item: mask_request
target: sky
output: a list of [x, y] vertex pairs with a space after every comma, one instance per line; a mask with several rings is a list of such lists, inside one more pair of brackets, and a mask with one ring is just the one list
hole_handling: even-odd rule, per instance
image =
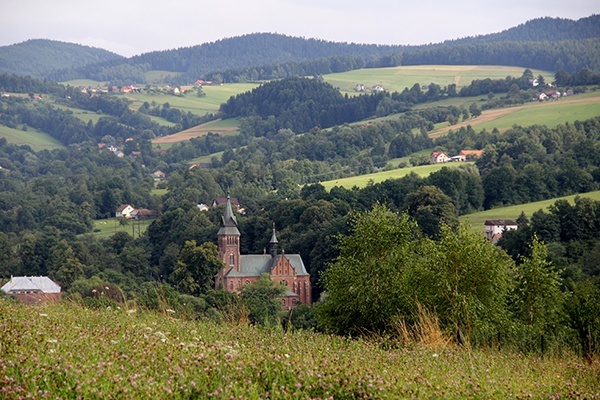
[[498, 32], [540, 17], [555, 17], [577, 19], [600, 13], [600, 0], [386, 0], [97, 0], [0, 0], [2, 27], [0, 31], [0, 47], [33, 39], [50, 39], [102, 48], [128, 57], [146, 52], [192, 46], [251, 33], [267, 32], [339, 42], [379, 44], [415, 45]]

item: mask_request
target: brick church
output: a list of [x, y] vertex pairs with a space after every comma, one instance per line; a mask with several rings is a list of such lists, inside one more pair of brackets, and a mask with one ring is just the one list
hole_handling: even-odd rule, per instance
[[243, 286], [258, 280], [262, 274], [269, 273], [271, 280], [287, 287], [283, 300], [283, 307], [288, 309], [300, 303], [311, 304], [311, 298], [310, 277], [306, 270], [300, 254], [287, 254], [278, 251], [278, 242], [274, 226], [270, 243], [270, 253], [259, 255], [240, 255], [240, 233], [238, 229], [237, 221], [233, 213], [231, 202], [228, 196], [218, 233], [218, 247], [219, 255], [225, 266], [215, 277], [215, 289], [222, 288], [232, 292], [240, 292]]

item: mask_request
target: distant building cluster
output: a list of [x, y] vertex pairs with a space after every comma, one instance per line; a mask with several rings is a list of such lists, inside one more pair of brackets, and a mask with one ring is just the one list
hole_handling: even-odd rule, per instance
[[430, 154], [430, 160], [431, 164], [435, 164], [451, 162], [462, 162], [473, 159], [481, 157], [483, 153], [483, 150], [461, 150], [459, 154], [455, 156], [450, 157], [446, 152], [435, 151]]
[[144, 208], [138, 209], [134, 208], [131, 204], [123, 204], [116, 209], [115, 216], [118, 218], [123, 218], [135, 220], [142, 220], [154, 218], [157, 216], [157, 212], [153, 210], [145, 209]]

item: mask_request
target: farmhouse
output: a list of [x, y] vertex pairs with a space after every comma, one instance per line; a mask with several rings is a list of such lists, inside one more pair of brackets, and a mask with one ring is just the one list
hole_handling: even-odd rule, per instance
[[472, 159], [481, 157], [483, 154], [483, 150], [461, 150], [459, 154], [459, 155], [464, 156], [465, 156], [466, 159]]
[[115, 216], [118, 218], [122, 217], [126, 218], [130, 218], [131, 217], [131, 213], [135, 210], [134, 207], [129, 204], [123, 204], [116, 209]]
[[56, 301], [60, 299], [61, 293], [61, 287], [46, 276], [40, 276], [30, 277], [24, 276], [22, 277], [11, 277], [11, 280], [1, 287], [1, 290], [10, 296], [14, 296], [24, 302], [31, 303], [46, 301]]
[[486, 220], [484, 224], [485, 224], [485, 230], [486, 238], [492, 241], [492, 243], [496, 244], [502, 236], [502, 232], [510, 230], [515, 230], [518, 228], [518, 224], [514, 221], [510, 220]]
[[131, 219], [136, 220], [144, 220], [154, 218], [157, 216], [157, 212], [153, 210], [145, 209], [136, 209], [131, 212], [130, 217]]
[[228, 196], [224, 213], [221, 219], [220, 228], [217, 235], [219, 256], [224, 261], [224, 266], [215, 277], [215, 289], [221, 288], [233, 292], [240, 292], [243, 286], [259, 280], [261, 275], [265, 273], [269, 274], [271, 280], [287, 287], [283, 300], [283, 307], [289, 309], [300, 303], [311, 304], [311, 296], [310, 277], [305, 268], [300, 254], [286, 254], [283, 250], [279, 253], [275, 227], [273, 227], [272, 235], [270, 241], [270, 254], [265, 253], [261, 255], [240, 255], [240, 233], [238, 229], [237, 221], [233, 213], [231, 200]]
[[444, 152], [432, 152], [430, 156], [430, 160], [432, 164], [443, 163], [450, 161], [450, 159], [448, 155]]

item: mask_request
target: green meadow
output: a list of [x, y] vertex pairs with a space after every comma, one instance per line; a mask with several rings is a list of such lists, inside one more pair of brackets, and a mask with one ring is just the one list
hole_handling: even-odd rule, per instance
[[146, 311], [137, 306], [135, 300], [119, 304], [102, 302], [102, 297], [92, 302], [63, 301], [57, 304], [30, 306], [0, 298], [0, 396], [4, 399], [36, 398], [185, 399], [396, 399], [400, 398], [487, 399], [526, 398], [547, 399], [570, 398], [596, 398], [600, 396], [600, 378], [598, 361], [589, 364], [572, 354], [551, 355], [518, 354], [507, 351], [470, 349], [447, 343], [405, 345], [382, 339], [354, 339], [305, 331], [292, 332], [230, 323], [216, 323], [204, 320], [195, 321], [185, 318], [187, 310], [164, 308], [162, 313]]
[[335, 186], [343, 187], [348, 189], [355, 186], [359, 188], [365, 187], [370, 183], [377, 183], [394, 178], [394, 179], [401, 178], [411, 173], [415, 173], [421, 177], [425, 177], [432, 173], [437, 171], [444, 167], [453, 168], [457, 168], [463, 165], [474, 164], [471, 162], [457, 162], [455, 163], [449, 163], [428, 165], [413, 167], [401, 168], [369, 174], [320, 182], [324, 186], [326, 190], [329, 190]]
[[541, 209], [546, 210], [558, 200], [566, 200], [573, 204], [576, 196], [592, 198], [590, 199], [600, 201], [600, 191], [595, 191], [591, 192], [557, 198], [541, 201], [523, 204], [496, 208], [484, 211], [461, 216], [459, 219], [463, 222], [467, 222], [468, 221], [473, 228], [479, 230], [484, 230], [484, 224], [486, 220], [497, 219], [507, 219], [516, 220], [523, 211], [529, 219], [533, 213]]
[[49, 150], [60, 148], [65, 148], [58, 140], [47, 134], [36, 130], [30, 127], [26, 131], [15, 129], [2, 125], [0, 125], [0, 136], [6, 139], [10, 143], [18, 145], [29, 145], [34, 151]]
[[[365, 85], [365, 89], [369, 90], [373, 85], [382, 85], [384, 89], [391, 92], [396, 91], [400, 92], [406, 87], [411, 88], [416, 82], [422, 86], [434, 83], [443, 87], [453, 83], [457, 84], [459, 88], [470, 84], [473, 80], [489, 78], [494, 79], [502, 79], [509, 75], [516, 77], [521, 76], [526, 68], [503, 66], [475, 66], [461, 65], [457, 66], [435, 65], [421, 65], [417, 66], [403, 66], [388, 68], [361, 69], [340, 73], [324, 75], [325, 81], [340, 89], [343, 93], [356, 94], [355, 86], [360, 83]], [[553, 73], [539, 70], [531, 70], [535, 76], [541, 74], [548, 82], [554, 79]]]
[[492, 121], [472, 125], [479, 130], [483, 129], [492, 130], [494, 127], [500, 130], [509, 128], [516, 124], [521, 126], [540, 125], [545, 125], [551, 127], [568, 122], [572, 123], [578, 120], [581, 121], [600, 115], [600, 92], [594, 92], [584, 95], [579, 95], [569, 98], [560, 99], [546, 102], [537, 102], [526, 105], [509, 114], [500, 117]]
[[118, 232], [124, 232], [134, 237], [139, 237], [140, 234], [146, 231], [146, 230], [153, 220], [127, 220], [126, 225], [121, 225], [119, 219], [115, 218], [108, 219], [94, 220], [94, 228], [93, 235], [99, 238], [107, 238]]
[[131, 108], [137, 110], [145, 101], [151, 104], [154, 102], [159, 105], [169, 103], [172, 107], [201, 116], [209, 113], [213, 113], [217, 112], [221, 104], [226, 102], [232, 96], [251, 90], [258, 85], [255, 84], [238, 83], [234, 84], [229, 84], [209, 86], [203, 86], [204, 97], [198, 97], [194, 89], [183, 95], [175, 95], [163, 93], [150, 93], [146, 92], [138, 93], [128, 93], [121, 95], [132, 101]]

